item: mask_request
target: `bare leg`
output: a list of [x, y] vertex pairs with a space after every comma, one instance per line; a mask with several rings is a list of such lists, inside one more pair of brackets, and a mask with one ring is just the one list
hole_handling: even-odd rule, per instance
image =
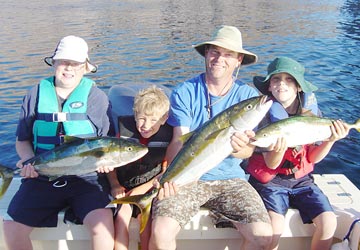
[[242, 246], [240, 246], [240, 250], [251, 250], [258, 249], [256, 250], [268, 249], [271, 242], [272, 236], [272, 228], [270, 224], [262, 222], [254, 222], [256, 223], [242, 224], [238, 223], [234, 223], [236, 227], [244, 238], [244, 242]]
[[30, 238], [30, 234], [33, 229], [33, 228], [23, 224], [14, 221], [4, 220], [3, 223], [3, 228], [5, 240], [6, 245], [9, 250], [32, 250], [32, 244]]
[[129, 227], [131, 219], [132, 213], [132, 209], [130, 205], [128, 204], [122, 204], [120, 209], [116, 217], [114, 222], [115, 228], [115, 250], [127, 250], [129, 246]]
[[181, 228], [178, 222], [172, 218], [159, 216], [152, 220], [152, 229], [150, 238], [149, 249], [152, 250], [175, 250], [176, 248], [176, 237], [179, 232]]
[[332, 212], [324, 212], [319, 215], [313, 219], [313, 221], [315, 225], [315, 231], [312, 239], [311, 246], [311, 250], [329, 250], [332, 244], [334, 234], [337, 226], [337, 222], [336, 215]]
[[279, 241], [284, 229], [285, 218], [284, 216], [273, 211], [268, 211], [271, 221], [273, 233], [273, 236], [271, 245], [269, 249], [273, 250], [277, 250], [279, 246]]
[[[150, 217], [148, 221], [148, 222], [145, 228], [145, 229], [140, 236], [141, 248], [141, 250], [148, 250], [149, 248], [149, 244], [151, 233], [151, 228], [152, 222]], [[141, 215], [138, 216], [139, 220], [141, 219]]]
[[103, 209], [98, 209], [94, 210], [87, 214], [84, 220], [84, 224], [90, 232], [92, 240], [92, 250], [114, 250], [114, 225], [112, 213], [111, 209]]

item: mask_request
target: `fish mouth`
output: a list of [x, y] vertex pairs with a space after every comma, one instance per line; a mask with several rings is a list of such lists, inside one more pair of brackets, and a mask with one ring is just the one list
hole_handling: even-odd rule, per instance
[[265, 95], [263, 95], [260, 100], [260, 104], [263, 105], [267, 102], [271, 100], [271, 98], [269, 96]]
[[249, 143], [253, 143], [257, 141], [257, 139], [255, 138], [249, 138]]

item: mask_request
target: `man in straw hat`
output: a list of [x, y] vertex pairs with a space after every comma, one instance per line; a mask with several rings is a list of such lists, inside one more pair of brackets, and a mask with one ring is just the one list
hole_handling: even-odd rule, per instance
[[[172, 193], [154, 204], [153, 212], [152, 233], [150, 243], [150, 249], [176, 249], [176, 236], [180, 230], [198, 211], [201, 207], [205, 207], [223, 219], [225, 224], [235, 227], [240, 233], [244, 240], [239, 249], [266, 249], [270, 243], [272, 232], [269, 217], [259, 195], [246, 180], [244, 171], [239, 167], [241, 160], [250, 156], [253, 151], [253, 147], [248, 146], [249, 138], [255, 134], [252, 130], [244, 133], [235, 133], [230, 140], [235, 153], [217, 166], [202, 176], [200, 180], [193, 185], [183, 186], [177, 190], [176, 186], [164, 184], [164, 188], [160, 193]], [[221, 26], [214, 34], [211, 40], [194, 46], [197, 52], [205, 58], [205, 64], [206, 72], [199, 75], [177, 86], [171, 94], [171, 110], [168, 123], [173, 126], [173, 138], [168, 148], [166, 158], [170, 164], [182, 146], [179, 137], [197, 128], [222, 111], [236, 103], [258, 95], [256, 90], [236, 79], [233, 74], [242, 66], [257, 62], [257, 56], [242, 48], [242, 37], [240, 32], [236, 27], [228, 26]]]
[[[25, 250], [32, 249], [32, 244], [29, 236], [34, 227], [57, 227], [58, 213], [69, 206], [72, 213], [66, 213], [65, 218], [70, 214], [76, 218], [88, 228], [92, 239], [92, 249], [112, 250], [114, 246], [113, 231], [113, 219], [111, 210], [103, 208], [110, 202], [108, 184], [105, 176], [95, 172], [87, 175], [77, 176], [64, 176], [50, 182], [47, 176], [38, 175], [31, 163], [23, 166], [23, 162], [42, 152], [50, 150], [63, 142], [63, 135], [69, 135], [85, 137], [106, 136], [113, 130], [110, 117], [111, 109], [109, 101], [105, 93], [96, 87], [93, 81], [82, 76], [87, 73], [96, 71], [96, 66], [90, 62], [88, 55], [88, 45], [82, 38], [74, 36], [66, 36], [59, 42], [53, 55], [45, 58], [45, 62], [54, 68], [54, 76], [41, 80], [39, 84], [30, 89], [26, 96], [24, 97], [17, 129], [16, 149], [20, 159], [16, 165], [21, 169], [21, 174], [25, 179], [10, 203], [7, 214], [13, 219], [4, 221], [4, 231], [6, 244], [10, 250]], [[110, 171], [105, 167], [99, 171]]]

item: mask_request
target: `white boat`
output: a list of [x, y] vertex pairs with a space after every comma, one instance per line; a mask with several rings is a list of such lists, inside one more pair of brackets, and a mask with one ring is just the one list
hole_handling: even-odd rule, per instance
[[[315, 182], [323, 191], [328, 197], [337, 215], [338, 225], [336, 229], [334, 240], [333, 250], [360, 250], [360, 222], [355, 221], [360, 218], [360, 191], [345, 175], [339, 174], [328, 174], [322, 175], [314, 174]], [[177, 250], [201, 249], [214, 250], [239, 250], [239, 246], [243, 240], [240, 235], [235, 229], [225, 228], [215, 228], [207, 210], [201, 210], [180, 232], [177, 239]], [[89, 235], [85, 227], [81, 225], [67, 224], [63, 224], [63, 213], [60, 213], [57, 228], [36, 228], [31, 234], [34, 250], [47, 250], [51, 249], [66, 250], [86, 250], [90, 249], [90, 242]], [[285, 229], [280, 241], [280, 250], [299, 250], [310, 249], [311, 240], [314, 230], [314, 226], [310, 224], [303, 225], [297, 209], [290, 209], [286, 215]], [[125, 106], [124, 103], [129, 103], [134, 94], [145, 85], [133, 85], [129, 88], [119, 85], [111, 88], [109, 92], [109, 97], [112, 101], [114, 110], [113, 116], [116, 123], [118, 114], [126, 115], [132, 113], [132, 105]], [[10, 185], [8, 190], [4, 196], [0, 201], [0, 250], [6, 250], [3, 237], [2, 223], [4, 217], [9, 219], [6, 210], [9, 202], [20, 185], [20, 177], [15, 177]], [[133, 219], [130, 229], [130, 249], [135, 250], [139, 249], [139, 225], [137, 221]], [[348, 244], [341, 245], [342, 241], [349, 231], [353, 223], [352, 231], [348, 238]]]

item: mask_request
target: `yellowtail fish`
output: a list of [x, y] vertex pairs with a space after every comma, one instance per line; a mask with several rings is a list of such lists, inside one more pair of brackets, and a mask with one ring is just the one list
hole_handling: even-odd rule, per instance
[[[330, 127], [335, 119], [322, 118], [314, 116], [295, 116], [281, 120], [280, 120], [262, 128], [256, 132], [256, 136], [252, 140], [251, 144], [260, 147], [266, 148], [275, 143], [279, 137], [285, 138], [288, 147], [295, 147], [299, 145], [304, 145], [314, 143], [320, 141], [325, 141], [331, 137], [332, 133]], [[360, 118], [353, 124], [347, 124], [350, 128], [354, 128], [360, 132]]]
[[[65, 175], [81, 175], [90, 173], [95, 171], [100, 167], [107, 166], [105, 167], [116, 168], [125, 165], [138, 159], [144, 156], [148, 151], [147, 146], [121, 138], [111, 137], [100, 137], [83, 139], [77, 138], [71, 138], [67, 137], [67, 142], [51, 150], [40, 154], [26, 161], [23, 164], [31, 163], [39, 174], [42, 175], [48, 176], [50, 181]], [[6, 191], [13, 177], [19, 170], [12, 170], [3, 166], [0, 166], [0, 176], [2, 179], [2, 183], [0, 187], [0, 199]]]
[[[160, 179], [160, 184], [167, 182], [173, 182], [179, 187], [196, 181], [204, 174], [216, 166], [232, 153], [233, 149], [230, 142], [232, 134], [237, 131], [242, 132], [246, 130], [253, 130], [263, 118], [271, 106], [272, 100], [267, 100], [267, 96], [261, 96], [248, 99], [232, 106], [217, 115], [190, 134], [183, 136], [188, 139], [184, 142], [183, 146]], [[111, 203], [116, 204], [128, 203], [137, 205], [140, 209], [142, 214], [142, 218], [140, 228], [141, 233], [144, 229], [148, 220], [151, 208], [152, 199], [157, 196], [158, 190], [155, 188], [143, 195], [135, 195], [113, 200]]]

